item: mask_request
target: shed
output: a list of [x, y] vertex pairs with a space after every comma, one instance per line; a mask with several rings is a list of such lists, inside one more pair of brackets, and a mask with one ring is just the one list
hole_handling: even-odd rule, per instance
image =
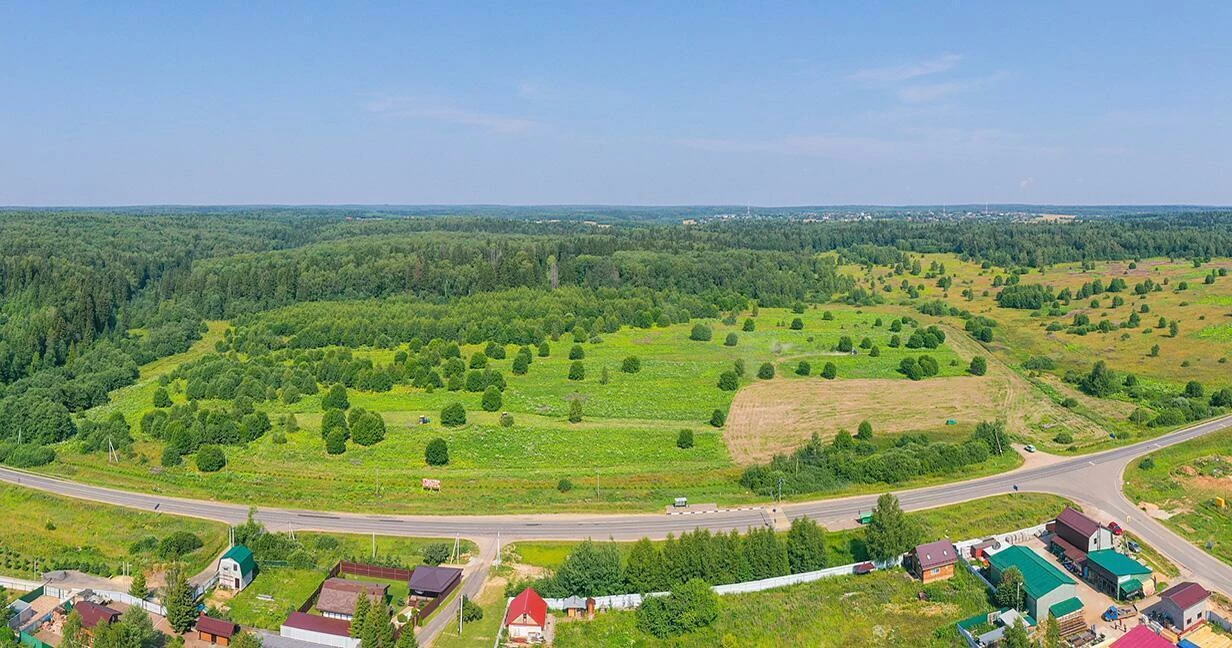
[[232, 639], [239, 631], [239, 626], [232, 622], [214, 618], [201, 614], [198, 618], [196, 624], [199, 639], [206, 642], [225, 646], [230, 644]]
[[1065, 540], [1071, 545], [1081, 551], [1087, 553], [1100, 550], [1113, 548], [1113, 535], [1111, 531], [1090, 517], [1071, 507], [1066, 507], [1056, 519], [1055, 530], [1055, 536]]
[[323, 617], [296, 611], [292, 612], [280, 628], [280, 636], [336, 648], [359, 648], [360, 639], [350, 637], [350, 621]]
[[1046, 618], [1052, 606], [1077, 596], [1076, 581], [1055, 567], [1042, 556], [1029, 548], [1019, 545], [1013, 545], [988, 557], [989, 564], [995, 580], [999, 583], [1004, 572], [1011, 568], [1017, 568], [1023, 576], [1026, 597], [1027, 611], [1033, 618], [1040, 619]]
[[458, 568], [448, 567], [419, 566], [414, 569], [408, 582], [408, 587], [412, 595], [433, 598], [440, 596], [452, 590], [460, 580], [462, 575], [462, 570]]
[[245, 545], [232, 545], [219, 561], [218, 570], [218, 585], [223, 588], [238, 591], [248, 586], [256, 575], [256, 563], [252, 552]]
[[317, 599], [316, 608], [324, 617], [349, 621], [353, 618], [360, 595], [367, 597], [371, 603], [384, 603], [386, 598], [388, 589], [388, 585], [359, 581], [348, 580], [341, 578], [330, 578], [323, 583]]
[[1084, 568], [1084, 575], [1096, 588], [1120, 600], [1139, 598], [1145, 595], [1142, 579], [1151, 575], [1152, 570], [1136, 560], [1113, 549], [1090, 552]]
[[1160, 594], [1159, 610], [1167, 618], [1171, 625], [1183, 633], [1205, 620], [1207, 609], [1207, 602], [1212, 594], [1201, 585], [1194, 582], [1183, 582], [1169, 588]]
[[910, 567], [914, 576], [925, 583], [951, 578], [954, 574], [954, 566], [959, 560], [958, 554], [950, 539], [944, 539], [919, 545], [911, 551], [909, 558]]
[[527, 588], [515, 597], [510, 603], [505, 619], [505, 624], [508, 630], [510, 640], [517, 643], [538, 642], [543, 641], [544, 633], [547, 622], [547, 605], [543, 598], [532, 588]]

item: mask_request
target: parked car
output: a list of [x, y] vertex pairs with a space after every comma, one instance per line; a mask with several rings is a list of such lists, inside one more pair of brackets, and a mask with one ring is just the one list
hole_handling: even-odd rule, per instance
[[1132, 540], [1128, 540], [1126, 543], [1127, 548], [1133, 553], [1137, 553], [1141, 551], [1140, 545], [1136, 542]]
[[1027, 452], [1032, 453], [1036, 452], [1036, 449], [1034, 445], [1030, 444], [1029, 444], [1024, 447], [1024, 448]]
[[1119, 536], [1123, 534], [1123, 530], [1117, 522], [1113, 521], [1108, 523], [1107, 528], [1115, 535]]

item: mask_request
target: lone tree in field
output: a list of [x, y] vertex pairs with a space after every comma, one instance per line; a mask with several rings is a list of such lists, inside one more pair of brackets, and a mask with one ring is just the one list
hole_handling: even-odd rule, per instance
[[580, 381], [585, 379], [585, 369], [584, 364], [580, 361], [574, 361], [571, 365], [568, 374], [568, 380]]
[[500, 390], [494, 385], [489, 385], [485, 390], [482, 399], [482, 408], [486, 411], [492, 412], [497, 411], [502, 407], [502, 398]]
[[694, 447], [694, 435], [692, 429], [681, 429], [678, 434], [676, 444], [679, 449], [688, 449]]
[[725, 346], [733, 347], [738, 344], [738, 337], [736, 333], [732, 332], [727, 334], [724, 342]]
[[804, 376], [808, 376], [811, 372], [811, 365], [806, 361], [802, 360], [798, 362], [795, 372], [797, 375]]
[[759, 379], [773, 379], [775, 375], [775, 368], [772, 363], [767, 362], [760, 365], [757, 375]]
[[708, 326], [699, 323], [694, 325], [692, 328], [689, 339], [695, 341], [709, 341], [712, 337], [712, 331]]
[[726, 371], [721, 373], [718, 382], [718, 386], [721, 390], [728, 391], [735, 391], [739, 386], [739, 379], [734, 371]]
[[982, 356], [974, 356], [971, 361], [968, 370], [969, 373], [976, 376], [982, 376], [986, 374], [987, 368], [987, 360]]
[[797, 317], [792, 320], [790, 324], [790, 329], [795, 330], [799, 330], [803, 329], [804, 325], [802, 319]]
[[746, 318], [742, 325], [742, 331], [747, 332], [751, 332], [755, 330], [755, 321], [751, 318]]
[[824, 366], [820, 374], [824, 379], [832, 380], [836, 378], [837, 374], [837, 369], [835, 364], [831, 362], [827, 362]]
[[443, 438], [437, 437], [430, 441], [425, 448], [425, 459], [428, 464], [434, 466], [440, 466], [448, 464], [449, 460], [449, 456], [447, 444]]
[[575, 398], [570, 403], [570, 407], [568, 417], [569, 422], [574, 423], [582, 422], [583, 416], [583, 412], [582, 403], [580, 398]]
[[568, 359], [573, 360], [579, 360], [584, 359], [585, 355], [583, 347], [579, 344], [574, 344], [571, 348], [568, 355]]
[[197, 451], [195, 462], [198, 470], [202, 472], [217, 472], [226, 466], [226, 457], [222, 449], [215, 445], [203, 445]]
[[636, 356], [627, 356], [622, 362], [621, 369], [623, 373], [635, 374], [641, 371], [640, 359]]
[[544, 341], [539, 344], [537, 350], [537, 355], [540, 357], [550, 357], [550, 346], [548, 342]]
[[461, 403], [453, 402], [441, 410], [441, 424], [447, 427], [457, 427], [466, 424], [466, 412]]
[[334, 409], [345, 410], [349, 408], [349, 403], [346, 388], [341, 384], [334, 384], [322, 398], [322, 406], [323, 410]]
[[726, 415], [721, 409], [715, 409], [712, 413], [709, 423], [714, 427], [719, 428], [725, 426]]
[[895, 559], [917, 544], [919, 534], [914, 524], [906, 517], [894, 495], [887, 493], [879, 497], [870, 522], [866, 529], [866, 541], [869, 557], [878, 562], [884, 562]]
[[873, 435], [873, 429], [871, 423], [867, 420], [863, 420], [859, 425], [855, 438], [857, 439], [866, 441], [871, 439]]

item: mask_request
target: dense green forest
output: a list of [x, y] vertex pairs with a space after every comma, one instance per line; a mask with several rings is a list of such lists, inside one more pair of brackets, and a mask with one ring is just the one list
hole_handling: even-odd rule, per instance
[[[603, 212], [602, 225], [560, 218], [561, 208], [546, 208], [536, 220], [527, 208], [369, 210], [365, 208], [234, 208], [228, 209], [144, 208], [131, 210], [15, 211], [0, 213], [0, 440], [0, 459], [30, 465], [48, 457], [34, 448], [65, 440], [79, 432], [72, 414], [107, 401], [107, 392], [136, 380], [138, 365], [187, 349], [205, 330], [204, 320], [229, 319], [238, 327], [222, 348], [260, 355], [284, 349], [439, 341], [531, 345], [566, 333], [581, 341], [626, 326], [646, 327], [726, 314], [751, 304], [779, 306], [844, 299], [854, 304], [874, 300], [838, 270], [838, 263], [904, 263], [904, 252], [953, 252], [964, 258], [1011, 269], [1074, 261], [1168, 257], [1200, 258], [1232, 255], [1232, 213], [1139, 214], [1055, 223], [966, 220], [921, 223], [904, 218], [826, 222], [787, 219], [717, 220], [687, 225], [667, 224], [664, 210], [575, 209], [586, 218]], [[414, 369], [414, 358], [394, 368], [367, 367], [378, 383], [449, 380]], [[1034, 286], [1007, 287], [1004, 305], [1033, 308], [1051, 297]], [[281, 357], [304, 371], [273, 379], [327, 382], [305, 357]], [[349, 318], [332, 317], [328, 308], [301, 308], [302, 303], [351, 299]], [[688, 207], [674, 213], [693, 218], [706, 210]]]

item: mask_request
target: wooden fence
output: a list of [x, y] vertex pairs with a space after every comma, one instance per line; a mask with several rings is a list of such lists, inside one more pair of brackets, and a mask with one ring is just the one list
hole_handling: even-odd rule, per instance
[[[431, 600], [423, 607], [417, 609], [413, 621], [417, 625], [422, 625], [424, 620], [429, 616], [449, 597], [452, 592], [460, 586], [464, 579], [460, 577], [454, 580], [450, 587]], [[458, 604], [461, 605], [460, 599]]]
[[411, 576], [413, 570], [392, 567], [388, 567], [343, 561], [336, 567], [342, 574], [358, 576], [362, 576], [393, 580], [407, 581]]

